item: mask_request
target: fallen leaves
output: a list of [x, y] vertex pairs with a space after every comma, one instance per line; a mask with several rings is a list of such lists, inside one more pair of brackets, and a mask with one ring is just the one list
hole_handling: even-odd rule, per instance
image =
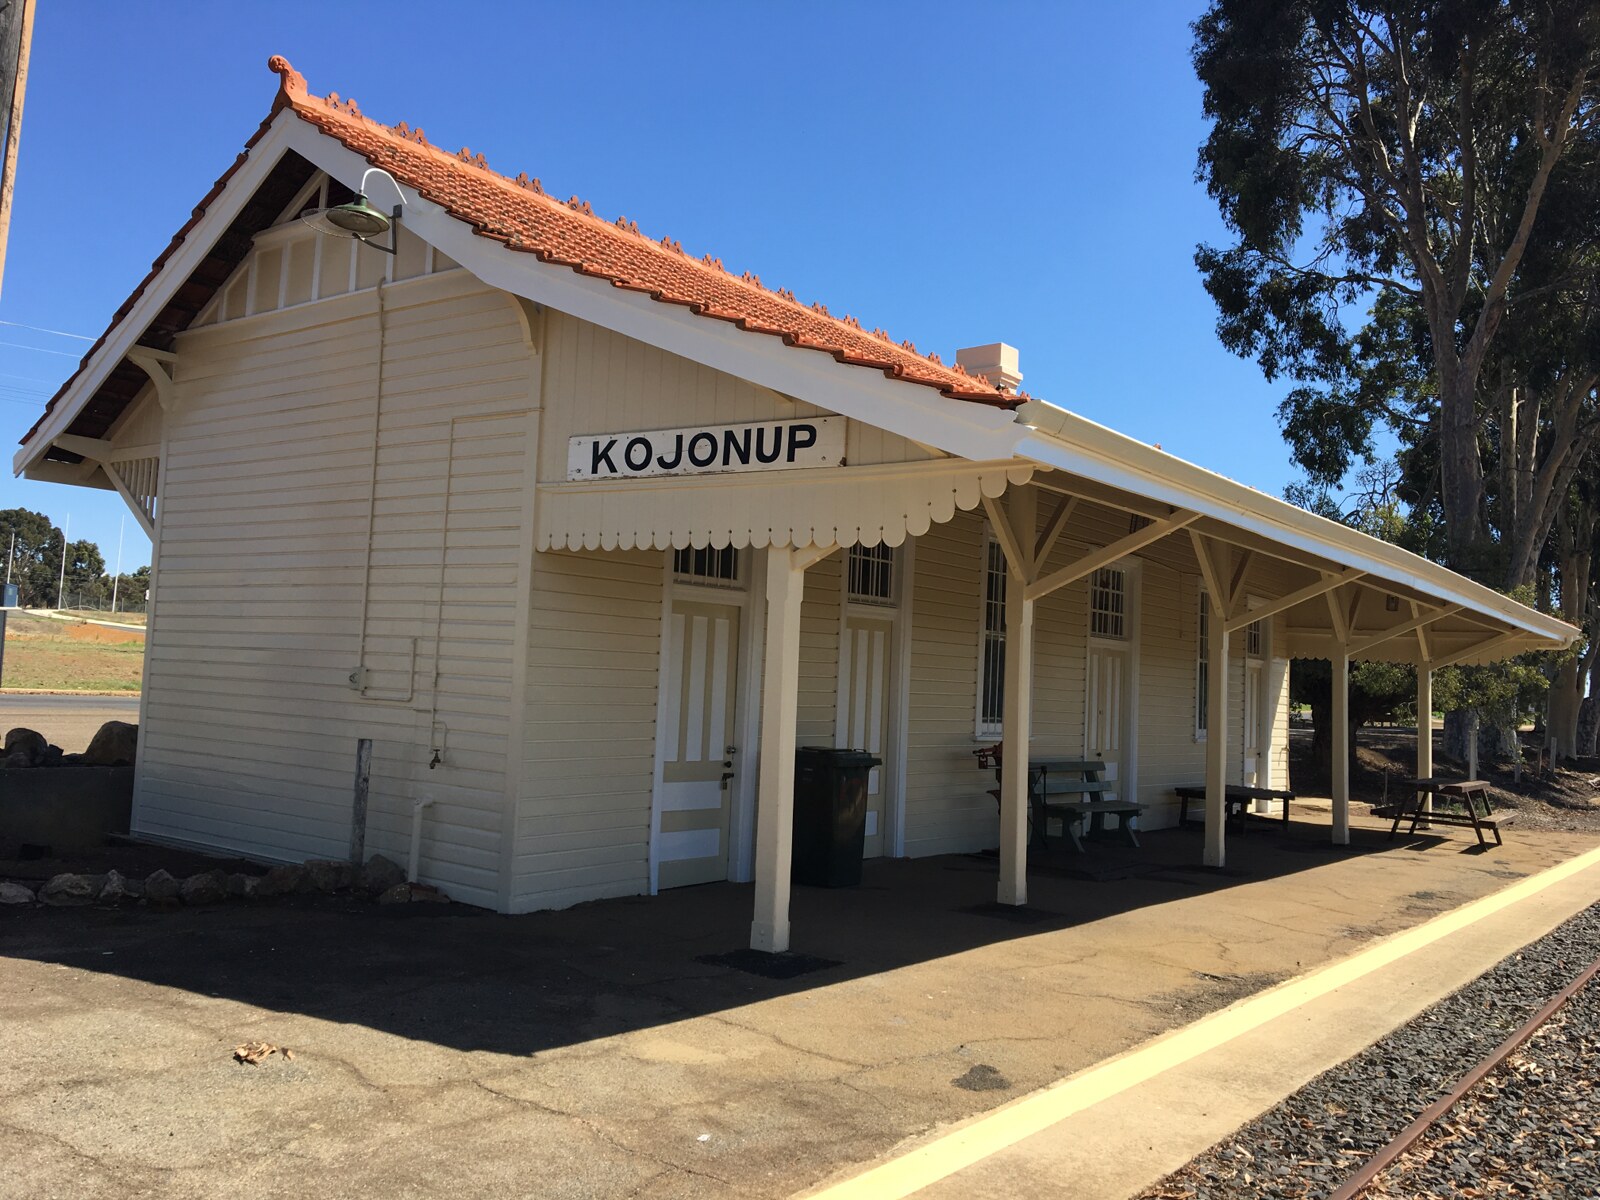
[[233, 1059], [239, 1063], [256, 1066], [275, 1053], [281, 1054], [287, 1061], [293, 1061], [295, 1056], [292, 1050], [264, 1041], [249, 1041], [234, 1047]]

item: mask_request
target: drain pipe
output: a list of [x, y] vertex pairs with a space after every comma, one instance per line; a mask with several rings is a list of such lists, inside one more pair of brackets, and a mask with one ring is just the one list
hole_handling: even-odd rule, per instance
[[418, 876], [421, 842], [422, 821], [424, 810], [433, 805], [433, 798], [425, 796], [415, 802], [413, 806], [411, 835], [407, 877], [408, 882], [415, 883]]

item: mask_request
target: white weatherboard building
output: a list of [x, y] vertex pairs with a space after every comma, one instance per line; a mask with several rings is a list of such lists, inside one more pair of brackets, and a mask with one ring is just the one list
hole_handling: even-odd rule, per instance
[[[955, 368], [679, 249], [428, 143], [419, 131], [369, 122], [349, 102], [313, 97], [287, 62], [272, 60], [283, 82], [269, 117], [30, 431], [14, 463], [28, 477], [118, 490], [155, 541], [155, 576], [133, 823], [139, 836], [278, 860], [345, 856], [355, 844], [404, 860], [416, 829], [421, 878], [470, 903], [515, 912], [720, 879], [755, 881], [754, 946], [787, 947], [793, 751], [797, 743], [867, 747], [884, 760], [871, 779], [868, 856], [928, 855], [1000, 846], [998, 899], [1026, 902], [1025, 753], [1099, 756], [1151, 829], [1174, 821], [1174, 786], [1206, 782], [1205, 861], [1224, 862], [1224, 782], [1285, 786], [1288, 658], [1382, 658], [1438, 667], [1571, 643], [1577, 631], [1438, 567], [1021, 394], [1014, 350], [998, 344], [963, 352]], [[371, 244], [326, 236], [300, 217], [349, 201], [361, 186], [399, 221]], [[971, 750], [1004, 736], [1007, 768], [999, 814]], [[366, 810], [353, 801], [358, 744], [372, 743]], [[1348, 840], [1348, 779], [1336, 777], [1334, 840]]]

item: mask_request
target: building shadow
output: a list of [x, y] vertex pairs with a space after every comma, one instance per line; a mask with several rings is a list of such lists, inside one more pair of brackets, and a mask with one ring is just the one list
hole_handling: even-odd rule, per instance
[[1387, 840], [1387, 829], [1355, 828], [1350, 846], [1331, 846], [1326, 824], [1260, 822], [1229, 836], [1229, 866], [1212, 870], [1199, 865], [1202, 835], [1196, 830], [1165, 830], [1142, 834], [1142, 849], [1107, 841], [1090, 841], [1086, 854], [1035, 851], [1030, 862], [1030, 904], [1020, 911], [995, 905], [996, 858], [980, 854], [869, 862], [860, 888], [794, 888], [792, 910], [794, 956], [778, 960], [747, 953], [753, 893], [751, 885], [713, 884], [644, 897], [597, 901], [561, 911], [505, 916], [450, 903], [382, 907], [354, 897], [302, 897], [205, 909], [52, 909], [0, 915], [0, 954], [110, 974], [178, 990], [370, 1028], [459, 1050], [524, 1055], [740, 1007], [1016, 939], [1089, 925], [1136, 909], [1291, 875], [1360, 855], [1401, 852], [1409, 843]]

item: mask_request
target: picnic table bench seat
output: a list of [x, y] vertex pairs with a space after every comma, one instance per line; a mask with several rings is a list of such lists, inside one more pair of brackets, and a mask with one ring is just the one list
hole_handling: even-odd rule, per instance
[[[1281, 800], [1283, 804], [1281, 819], [1286, 828], [1289, 824], [1291, 803], [1296, 799], [1294, 792], [1288, 790], [1229, 784], [1225, 789], [1224, 800], [1225, 817], [1239, 816], [1241, 835], [1247, 826], [1248, 806], [1257, 800]], [[1180, 801], [1179, 826], [1184, 827], [1199, 823], [1190, 821], [1188, 812], [1191, 801], [1198, 801], [1203, 809], [1206, 793], [1205, 785], [1186, 785], [1173, 788]]]
[[[1389, 835], [1390, 841], [1397, 835], [1400, 824], [1409, 815], [1411, 819], [1408, 836], [1414, 835], [1422, 823], [1474, 829], [1481, 848], [1488, 847], [1487, 833], [1493, 833], [1495, 846], [1504, 845], [1500, 828], [1514, 822], [1516, 813], [1494, 812], [1491, 785], [1485, 780], [1444, 781], [1430, 777], [1411, 780], [1408, 784], [1409, 802], [1404, 794], [1393, 808], [1393, 822]], [[1425, 808], [1425, 801], [1434, 796], [1462, 801], [1465, 812], [1444, 811]]]

